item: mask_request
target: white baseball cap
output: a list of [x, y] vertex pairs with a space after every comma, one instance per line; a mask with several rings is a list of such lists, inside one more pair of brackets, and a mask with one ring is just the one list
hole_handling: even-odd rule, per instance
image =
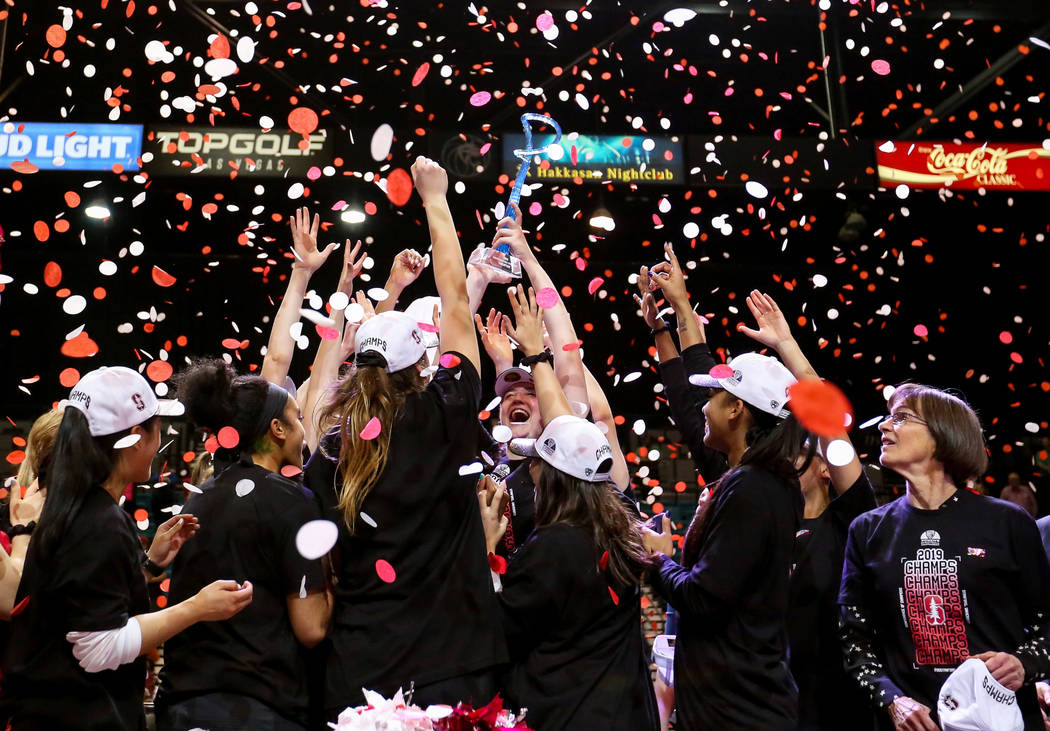
[[425, 352], [427, 347], [423, 332], [418, 326], [418, 320], [403, 312], [389, 311], [377, 315], [365, 321], [359, 328], [355, 336], [355, 354], [360, 355], [367, 352], [373, 352], [382, 356], [386, 363], [385, 369], [389, 374], [401, 370], [417, 363]]
[[939, 720], [944, 731], [1023, 731], [1024, 723], [1017, 701], [1016, 694], [994, 679], [984, 662], [976, 658], [970, 658], [957, 667], [945, 681], [939, 694], [937, 705]]
[[[85, 415], [92, 436], [105, 436], [119, 433], [139, 424], [156, 415], [178, 415], [184, 413], [184, 406], [177, 400], [158, 400], [148, 382], [138, 372], [126, 367], [100, 367], [84, 375], [71, 391], [68, 398], [62, 401], [60, 405], [77, 409]], [[120, 439], [117, 446], [126, 447], [136, 443], [138, 438]]]
[[[417, 324], [421, 323], [432, 324], [434, 305], [438, 307], [439, 317], [441, 312], [441, 304], [440, 297], [432, 296], [424, 296], [414, 300], [404, 309], [404, 313], [410, 316]], [[428, 348], [435, 348], [439, 346], [439, 334], [421, 329], [423, 339]]]
[[519, 386], [525, 386], [535, 390], [535, 386], [534, 379], [530, 371], [520, 367], [511, 367], [500, 372], [496, 378], [495, 387], [495, 392], [497, 396], [503, 397], [509, 389]]
[[612, 463], [612, 451], [608, 441], [595, 424], [584, 419], [570, 415], [562, 415], [549, 422], [537, 439], [520, 438], [512, 439], [508, 448], [517, 455], [528, 457], [539, 457], [552, 466], [574, 477], [591, 482], [608, 482]]
[[788, 389], [798, 381], [783, 364], [775, 358], [755, 353], [745, 353], [730, 360], [728, 365], [733, 371], [732, 376], [721, 378], [713, 377], [707, 374], [694, 374], [689, 376], [690, 383], [697, 386], [723, 389], [754, 407], [779, 418], [787, 418], [789, 412], [785, 407], [789, 399]]

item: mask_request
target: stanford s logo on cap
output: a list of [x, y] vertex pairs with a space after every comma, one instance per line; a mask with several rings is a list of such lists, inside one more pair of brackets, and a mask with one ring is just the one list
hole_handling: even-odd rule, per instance
[[145, 410], [145, 404], [141, 395], [137, 393], [132, 395], [132, 400], [135, 405], [137, 410], [141, 411]]

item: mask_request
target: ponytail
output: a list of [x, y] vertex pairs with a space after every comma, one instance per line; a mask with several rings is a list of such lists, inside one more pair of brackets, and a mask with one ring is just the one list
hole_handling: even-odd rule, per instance
[[[66, 408], [55, 439], [47, 482], [48, 493], [32, 539], [35, 559], [43, 564], [47, 563], [57, 551], [62, 538], [77, 515], [89, 491], [104, 484], [111, 474], [117, 462], [117, 456], [114, 444], [129, 433], [130, 429], [110, 435], [95, 437], [91, 436], [86, 416], [78, 408]], [[154, 416], [137, 426], [150, 430], [158, 417]]]
[[[339, 384], [330, 403], [321, 414], [320, 423], [336, 423], [340, 439], [339, 464], [343, 476], [338, 503], [349, 531], [353, 534], [357, 516], [366, 497], [385, 470], [389, 454], [392, 429], [403, 408], [407, 395], [423, 391], [424, 384], [415, 365], [388, 374], [383, 366], [361, 363]], [[372, 439], [362, 439], [360, 434], [374, 417], [382, 424], [379, 435]]]

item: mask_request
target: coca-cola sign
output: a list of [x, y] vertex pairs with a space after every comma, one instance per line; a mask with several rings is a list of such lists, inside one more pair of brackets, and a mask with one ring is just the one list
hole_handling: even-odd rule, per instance
[[879, 141], [877, 145], [878, 171], [881, 186], [893, 187], [902, 184], [917, 188], [933, 188], [948, 187], [974, 189], [979, 188], [1013, 190], [1050, 190], [1050, 146], [1046, 143], [1020, 144], [1010, 143], [960, 144], [942, 142]]

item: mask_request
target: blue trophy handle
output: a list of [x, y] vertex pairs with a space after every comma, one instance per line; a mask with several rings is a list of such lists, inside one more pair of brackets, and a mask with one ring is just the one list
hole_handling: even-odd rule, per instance
[[512, 205], [516, 205], [520, 202], [521, 190], [530, 168], [532, 157], [537, 154], [544, 154], [547, 148], [533, 149], [531, 122], [538, 122], [553, 127], [555, 131], [555, 138], [551, 144], [558, 144], [562, 136], [562, 130], [555, 120], [547, 116], [535, 113], [527, 113], [520, 116], [525, 137], [525, 148], [514, 150], [513, 154], [521, 160], [521, 164], [509, 197], [507, 208], [507, 215], [513, 219], [515, 215]]

